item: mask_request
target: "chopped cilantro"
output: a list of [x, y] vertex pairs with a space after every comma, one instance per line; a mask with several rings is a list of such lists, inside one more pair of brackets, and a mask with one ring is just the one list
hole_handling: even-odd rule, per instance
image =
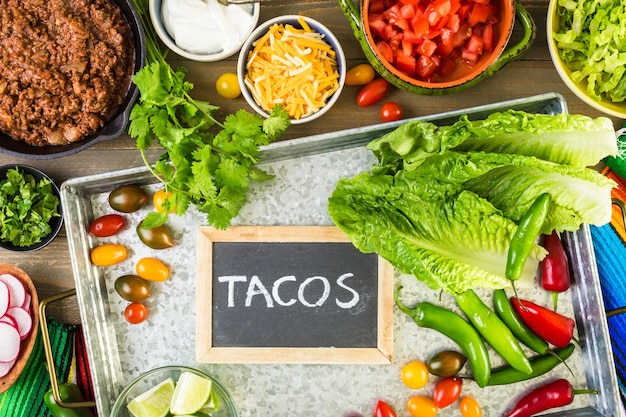
[[22, 172], [17, 167], [8, 170], [5, 179], [0, 181], [0, 241], [9, 242], [15, 246], [26, 247], [36, 244], [52, 232], [49, 222], [52, 218], [60, 216], [58, 211], [59, 201], [58, 197], [54, 194], [51, 182], [45, 178], [38, 181], [33, 175]]
[[[208, 223], [219, 229], [226, 229], [245, 203], [250, 179], [257, 181], [273, 178], [258, 168], [260, 146], [266, 145], [280, 137], [290, 124], [287, 112], [280, 106], [276, 106], [268, 119], [244, 110], [228, 115], [222, 123], [215, 119], [212, 113], [219, 108], [205, 101], [195, 100], [189, 94], [194, 85], [184, 80], [186, 72], [184, 68], [173, 69], [165, 60], [166, 52], [161, 51], [159, 42], [150, 20], [147, 0], [132, 0], [142, 22], [146, 34], [147, 56], [146, 65], [134, 75], [133, 80], [140, 92], [139, 100], [133, 107], [130, 117], [129, 135], [134, 139], [144, 161], [172, 196], [165, 204], [169, 207], [176, 207], [176, 214], [183, 215], [192, 203], [201, 212], [206, 214]], [[167, 221], [168, 210], [150, 213], [144, 221], [145, 227], [155, 227]], [[152, 167], [147, 160], [146, 153], [155, 143], [166, 151]]]

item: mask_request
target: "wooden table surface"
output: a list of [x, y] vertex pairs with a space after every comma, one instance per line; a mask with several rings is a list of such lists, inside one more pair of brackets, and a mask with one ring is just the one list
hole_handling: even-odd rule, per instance
[[[437, 97], [420, 95], [393, 89], [386, 98], [401, 103], [406, 117], [422, 116], [556, 91], [564, 96], [570, 113], [580, 113], [595, 117], [603, 115], [575, 97], [561, 81], [550, 59], [546, 38], [545, 28], [548, 0], [519, 0], [530, 13], [537, 24], [537, 38], [526, 54], [506, 66], [497, 73], [476, 86], [462, 92]], [[116, 139], [98, 144], [77, 154], [52, 160], [23, 160], [0, 153], [0, 164], [25, 163], [42, 169], [59, 184], [70, 178], [128, 168], [142, 165], [141, 157], [133, 142], [126, 134]], [[22, 254], [0, 249], [0, 255], [3, 262], [14, 264], [25, 270], [34, 279], [40, 299], [74, 287], [74, 280], [66, 236], [63, 230], [50, 245], [36, 252]], [[336, 0], [268, 0], [262, 5], [259, 23], [281, 14], [302, 14], [318, 20], [327, 26], [339, 40], [346, 54], [348, 68], [366, 61], [362, 50]], [[378, 106], [364, 108], [358, 107], [355, 100], [359, 87], [345, 86], [339, 100], [329, 112], [318, 120], [289, 128], [283, 140], [379, 123]], [[171, 53], [168, 58], [173, 67], [185, 66], [188, 70], [187, 79], [195, 84], [192, 96], [219, 105], [222, 116], [243, 108], [250, 110], [242, 97], [232, 100], [221, 98], [215, 91], [215, 81], [223, 72], [235, 72], [237, 55], [216, 63], [202, 63], [185, 60]], [[75, 298], [68, 298], [49, 307], [49, 313], [58, 320], [68, 323], [78, 323], [80, 319]], [[616, 128], [621, 127], [624, 120], [613, 119]], [[155, 148], [150, 157], [155, 158], [162, 152]]]

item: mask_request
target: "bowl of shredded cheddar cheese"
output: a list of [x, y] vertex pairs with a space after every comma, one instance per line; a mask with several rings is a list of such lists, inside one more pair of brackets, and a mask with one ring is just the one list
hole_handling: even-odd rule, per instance
[[346, 73], [346, 64], [344, 52], [336, 38], [329, 29], [314, 19], [299, 15], [286, 15], [271, 19], [258, 26], [244, 43], [240, 51], [237, 67], [238, 80], [242, 90], [242, 94], [252, 109], [264, 117], [268, 117], [274, 107], [279, 104], [286, 110], [293, 124], [304, 123], [318, 118], [328, 111], [338, 99], [344, 84]]

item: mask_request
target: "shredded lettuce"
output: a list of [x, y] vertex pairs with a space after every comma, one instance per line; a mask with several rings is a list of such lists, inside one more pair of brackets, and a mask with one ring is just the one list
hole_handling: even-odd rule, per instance
[[613, 102], [623, 102], [626, 98], [626, 3], [622, 0], [558, 0], [557, 12], [559, 17], [559, 27], [553, 34], [561, 58], [572, 72], [571, 77], [574, 82], [579, 83], [587, 80], [587, 92], [590, 96], [599, 101], [603, 98]]
[[603, 117], [593, 118], [582, 115], [561, 114], [557, 115], [533, 114], [520, 111], [510, 111], [493, 113], [484, 120], [470, 121], [467, 116], [462, 116], [458, 122], [448, 126], [437, 126], [429, 122], [418, 120], [405, 123], [393, 131], [371, 142], [367, 147], [379, 158], [382, 168], [398, 169], [398, 164], [402, 164], [404, 169], [413, 169], [429, 156], [450, 150], [463, 151], [478, 151], [516, 154], [535, 157], [557, 163], [582, 167], [593, 166], [604, 157], [618, 154], [613, 123], [609, 118]]
[[[573, 164], [553, 161], [586, 161], [594, 166], [599, 160], [592, 161], [584, 152], [593, 152], [599, 159], [604, 152], [593, 151], [584, 139], [594, 135], [605, 151], [616, 147], [614, 130], [611, 139], [603, 134], [589, 135], [589, 131], [603, 131], [604, 121], [573, 117], [526, 115], [515, 111], [495, 115], [484, 121], [470, 122], [466, 119], [449, 127], [437, 127], [429, 123], [408, 123], [368, 145], [378, 157], [378, 162], [371, 170], [339, 181], [329, 201], [329, 213], [335, 224], [344, 231], [358, 249], [364, 252], [376, 252], [403, 273], [412, 274], [432, 288], [456, 294], [471, 288], [506, 288], [511, 285], [504, 275], [509, 244], [521, 216], [540, 194], [549, 193], [551, 197], [550, 213], [542, 232], [578, 230], [583, 223], [602, 225], [611, 220], [611, 193], [614, 183], [593, 169]], [[531, 282], [540, 261], [545, 255], [543, 248], [536, 243], [526, 264], [520, 287]], [[500, 128], [520, 119], [529, 121], [525, 136], [509, 133], [519, 128]], [[472, 146], [464, 145], [472, 140], [458, 140], [473, 135], [479, 138]], [[574, 130], [562, 128], [573, 123], [580, 128], [577, 135]], [[488, 131], [492, 131], [493, 141], [503, 143], [495, 145], [488, 140]], [[529, 146], [515, 146], [518, 140], [528, 141]], [[537, 129], [537, 120], [541, 120], [541, 129]], [[495, 123], [495, 118], [501, 118], [501, 123]]]

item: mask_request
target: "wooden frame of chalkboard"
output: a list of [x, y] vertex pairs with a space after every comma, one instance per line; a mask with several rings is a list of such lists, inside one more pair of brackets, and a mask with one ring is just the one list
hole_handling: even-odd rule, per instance
[[375, 254], [365, 254], [358, 251], [341, 230], [333, 226], [232, 226], [225, 231], [203, 226], [199, 229], [197, 246], [196, 359], [202, 363], [233, 363], [386, 364], [391, 362], [393, 345], [393, 266]]

